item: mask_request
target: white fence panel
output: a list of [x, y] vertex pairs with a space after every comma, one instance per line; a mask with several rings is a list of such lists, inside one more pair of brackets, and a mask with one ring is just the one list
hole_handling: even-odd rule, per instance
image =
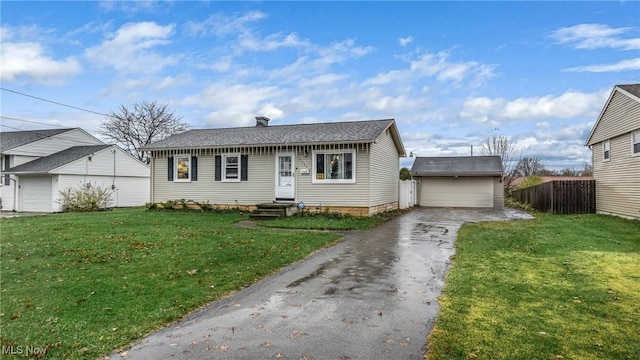
[[417, 186], [415, 180], [399, 180], [399, 208], [403, 209], [415, 206], [417, 199], [417, 192], [416, 190]]

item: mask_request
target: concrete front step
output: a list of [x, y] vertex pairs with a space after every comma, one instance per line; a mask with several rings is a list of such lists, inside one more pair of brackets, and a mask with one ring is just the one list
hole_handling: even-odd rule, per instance
[[286, 216], [290, 210], [296, 204], [288, 203], [265, 203], [261, 204], [256, 204], [257, 209], [252, 212], [250, 218], [256, 220], [266, 220], [275, 219]]

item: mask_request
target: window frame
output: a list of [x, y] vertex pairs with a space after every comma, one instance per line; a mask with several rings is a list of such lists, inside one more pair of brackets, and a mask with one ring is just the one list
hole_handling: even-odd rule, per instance
[[[356, 171], [357, 167], [356, 154], [356, 150], [352, 149], [343, 149], [341, 150], [338, 149], [334, 150], [314, 150], [312, 153], [312, 184], [356, 184]], [[344, 156], [344, 154], [351, 154], [351, 179], [317, 179], [317, 155], [320, 154], [325, 155], [325, 167], [326, 165], [326, 155], [336, 154], [340, 154]], [[347, 170], [343, 169], [343, 173]], [[344, 168], [344, 162], [343, 165]]]
[[[240, 153], [226, 153], [221, 155], [221, 182], [241, 182], [242, 173], [241, 175], [242, 167], [242, 158]], [[227, 178], [227, 158], [231, 158], [236, 156], [237, 160], [237, 178]]]
[[[602, 154], [603, 162], [610, 161], [611, 157], [611, 143], [610, 139], [606, 139], [608, 140], [604, 140], [602, 144]], [[608, 151], [608, 155], [607, 157], [607, 153]]]
[[[175, 154], [174, 157], [174, 176], [173, 181], [176, 182], [191, 182], [192, 170], [191, 154]], [[186, 178], [180, 178], [179, 175], [179, 166], [178, 166], [180, 159], [184, 159], [186, 158], [188, 162], [188, 177]]]
[[[631, 156], [640, 156], [640, 129], [631, 132]], [[637, 143], [639, 148], [638, 152], [635, 152], [635, 146]]]

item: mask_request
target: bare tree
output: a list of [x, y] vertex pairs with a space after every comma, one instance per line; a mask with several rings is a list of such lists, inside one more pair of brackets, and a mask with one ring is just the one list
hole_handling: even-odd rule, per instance
[[588, 162], [584, 162], [583, 165], [583, 169], [581, 172], [581, 176], [593, 176], [593, 168], [592, 164]]
[[498, 135], [493, 133], [483, 140], [480, 150], [481, 155], [497, 155], [501, 157], [504, 177], [504, 183], [505, 189], [510, 189], [516, 174], [516, 166], [517, 162], [514, 163], [513, 156], [514, 156], [515, 146], [506, 135]]
[[519, 176], [525, 176], [525, 177], [534, 175], [538, 175], [538, 176], [542, 175], [545, 169], [543, 161], [537, 157], [522, 157], [518, 162], [516, 166], [516, 171]]
[[128, 107], [121, 105], [118, 112], [112, 112], [107, 115], [107, 119], [100, 126], [99, 133], [106, 138], [111, 140], [128, 152], [140, 160], [148, 164], [150, 160], [147, 154], [138, 150], [142, 147], [175, 134], [183, 132], [189, 129], [188, 124], [181, 122], [182, 117], [177, 117], [174, 112], [167, 109], [167, 105], [160, 105], [155, 102], [146, 102], [136, 103]]
[[564, 168], [559, 171], [559, 175], [564, 176], [580, 176], [580, 174], [581, 172], [572, 167], [566, 167], [568, 168]]

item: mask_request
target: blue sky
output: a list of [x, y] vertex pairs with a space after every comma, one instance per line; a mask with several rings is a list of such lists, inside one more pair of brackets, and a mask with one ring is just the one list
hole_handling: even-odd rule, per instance
[[517, 155], [541, 157], [548, 169], [581, 168], [592, 154], [583, 144], [615, 84], [640, 83], [640, 2], [207, 2], [56, 2], [3, 1], [1, 5], [1, 85], [1, 99], [2, 131], [79, 126], [94, 134], [105, 117], [10, 92], [14, 91], [104, 114], [143, 100], [164, 103], [193, 128], [252, 126], [256, 115], [270, 116], [272, 125], [391, 118], [396, 119], [407, 151], [422, 156], [469, 155], [473, 145], [476, 155], [483, 139], [492, 134], [507, 135], [517, 148]]

